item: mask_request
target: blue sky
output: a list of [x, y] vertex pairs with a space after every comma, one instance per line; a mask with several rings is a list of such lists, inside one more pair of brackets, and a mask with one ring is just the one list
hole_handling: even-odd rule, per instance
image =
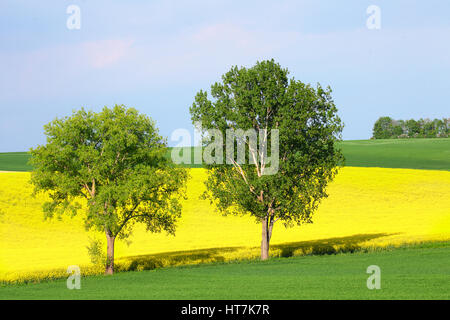
[[[0, 152], [23, 151], [45, 142], [42, 126], [57, 117], [62, 117], [81, 107], [96, 110], [118, 103], [133, 107], [153, 118], [164, 136], [169, 137], [175, 129], [184, 128], [193, 131], [188, 110], [197, 91], [207, 88], [234, 65], [251, 67], [257, 60], [273, 58], [291, 71], [291, 76], [304, 82], [331, 86], [336, 105], [345, 124], [343, 139], [366, 139], [370, 137], [373, 124], [378, 117], [388, 115], [396, 119], [450, 117], [450, 1], [336, 0], [306, 1], [92, 1], [34, 1], [2, 0], [0, 4]], [[366, 27], [367, 7], [376, 4], [381, 10], [381, 30], [371, 30]], [[66, 26], [68, 5], [78, 5], [81, 11], [81, 29], [69, 30]]]

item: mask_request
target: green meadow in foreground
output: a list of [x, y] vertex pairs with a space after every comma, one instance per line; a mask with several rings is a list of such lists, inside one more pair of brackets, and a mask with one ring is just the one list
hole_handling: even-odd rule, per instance
[[[435, 138], [433, 139], [398, 139], [376, 140], [352, 140], [340, 142], [340, 146], [346, 159], [345, 166], [364, 167], [404, 168], [415, 169], [442, 170], [450, 170], [450, 138]], [[30, 156], [27, 152], [15, 152], [13, 153], [0, 153], [0, 170], [9, 171], [31, 171], [31, 166], [27, 164]], [[200, 165], [191, 164], [187, 167], [200, 167]], [[193, 155], [193, 148], [188, 148], [189, 152]], [[169, 148], [168, 157], [173, 149]]]
[[[437, 244], [431, 244], [365, 253], [353, 253], [333, 255], [311, 256], [271, 259], [267, 261], [258, 261], [166, 268], [149, 271], [118, 273], [112, 276], [96, 276], [81, 278], [81, 290], [69, 290], [66, 286], [66, 280], [47, 282], [36, 284], [14, 285], [0, 287], [0, 299], [201, 299], [381, 299], [450, 299], [450, 242]], [[366, 282], [369, 276], [366, 272], [369, 265], [378, 265], [381, 270], [381, 289], [368, 290]]]

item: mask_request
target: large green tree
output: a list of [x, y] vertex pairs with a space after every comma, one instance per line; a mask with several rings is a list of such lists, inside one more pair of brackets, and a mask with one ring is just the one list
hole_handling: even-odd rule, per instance
[[[205, 134], [221, 133], [224, 138], [232, 131], [257, 132], [259, 150], [243, 135], [233, 143], [236, 147], [231, 157], [227, 159], [226, 145], [223, 143], [223, 150], [213, 149], [215, 162], [207, 164], [209, 174], [206, 182], [207, 190], [204, 195], [212, 201], [223, 214], [250, 214], [262, 225], [261, 259], [267, 259], [269, 255], [269, 246], [274, 225], [278, 220], [286, 226], [299, 225], [312, 222], [312, 217], [322, 198], [326, 197], [326, 186], [332, 180], [343, 157], [335, 145], [340, 138], [343, 125], [337, 114], [337, 109], [332, 99], [330, 88], [324, 89], [319, 85], [315, 88], [292, 78], [288, 79], [288, 71], [272, 60], [259, 62], [251, 68], [240, 68], [236, 66], [222, 76], [222, 82], [211, 85], [211, 100], [205, 91], [198, 92], [190, 110], [193, 122], [200, 125]], [[267, 175], [268, 164], [263, 150], [271, 150], [278, 137], [278, 168]], [[242, 145], [246, 148], [245, 163], [237, 161], [236, 152]], [[221, 141], [212, 137], [209, 142], [205, 140], [204, 146], [208, 152], [211, 145]], [[270, 156], [276, 155], [272, 150]]]
[[174, 234], [176, 223], [181, 214], [180, 199], [183, 195], [187, 172], [183, 169], [174, 167], [165, 155], [167, 149], [165, 140], [159, 135], [154, 123], [151, 119], [134, 109], [116, 105], [113, 109], [105, 107], [101, 112], [96, 113], [82, 109], [73, 113], [70, 117], [55, 120], [44, 126], [47, 139], [47, 143], [31, 150], [33, 170], [31, 180], [36, 192], [46, 192], [50, 200], [43, 205], [45, 215], [49, 218], [67, 213], [75, 215], [83, 208], [86, 227], [96, 229], [105, 233], [107, 242], [106, 274], [114, 273], [114, 245], [116, 237], [125, 238], [129, 236], [135, 223], [143, 223], [149, 232], [159, 232], [163, 230]]

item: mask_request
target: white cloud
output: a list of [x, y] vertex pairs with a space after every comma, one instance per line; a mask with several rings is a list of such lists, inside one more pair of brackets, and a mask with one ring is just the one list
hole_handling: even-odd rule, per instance
[[274, 58], [295, 73], [304, 72], [343, 70], [363, 73], [368, 70], [388, 73], [405, 69], [450, 68], [450, 44], [444, 40], [450, 33], [450, 28], [394, 29], [369, 30], [364, 28], [335, 32], [307, 34], [289, 30], [271, 30], [251, 27], [235, 23], [217, 23], [175, 32], [164, 38], [137, 39], [127, 38], [92, 41], [48, 47], [24, 53], [11, 52], [0, 54], [0, 58], [5, 64], [1, 89], [3, 97], [63, 96], [69, 92], [87, 93], [96, 90], [106, 92], [158, 85], [175, 84], [186, 84], [213, 79], [217, 79], [233, 65], [253, 65], [256, 60]]
[[104, 68], [113, 65], [125, 57], [130, 53], [133, 40], [112, 39], [114, 40], [106, 40], [87, 42], [81, 44], [81, 50], [89, 63], [93, 68]]

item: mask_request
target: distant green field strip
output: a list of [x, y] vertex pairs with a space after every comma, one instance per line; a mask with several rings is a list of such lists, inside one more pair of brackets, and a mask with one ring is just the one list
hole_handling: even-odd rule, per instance
[[30, 157], [29, 153], [23, 152], [12, 152], [10, 153], [0, 153], [0, 171], [29, 171], [33, 168], [28, 164], [28, 161]]
[[[0, 288], [0, 299], [191, 299], [327, 299], [450, 299], [450, 245], [437, 247], [416, 247], [366, 253], [350, 253], [334, 255], [312, 256], [271, 259], [264, 262], [259, 261], [166, 268], [149, 271], [118, 273], [113, 276], [94, 276], [81, 278], [81, 290], [67, 290], [66, 279], [35, 284], [19, 285], [8, 285]], [[381, 290], [371, 290], [367, 289], [367, 268], [372, 265], [379, 266], [381, 274]]]
[[346, 161], [346, 166], [365, 167], [407, 168], [416, 169], [445, 170], [450, 170], [450, 139], [417, 139], [387, 140], [372, 140], [350, 141], [344, 141], [341, 145]]
[[[379, 140], [356, 140], [344, 141], [339, 144], [343, 152], [346, 159], [345, 166], [366, 167], [404, 168], [417, 169], [440, 170], [450, 170], [450, 138], [434, 139], [401, 139]], [[31, 166], [27, 164], [30, 156], [25, 152], [16, 152], [14, 153], [0, 153], [0, 170], [9, 171], [31, 171]], [[183, 166], [190, 167], [201, 167], [201, 164], [194, 164], [194, 148], [187, 147], [183, 149], [189, 153], [192, 164]], [[172, 148], [169, 148], [167, 155], [169, 158], [172, 152]]]
[[[30, 159], [31, 155], [27, 152], [12, 152], [8, 153], [0, 153], [0, 171], [32, 171], [32, 166], [28, 163]], [[194, 159], [194, 148], [187, 147], [182, 150], [191, 153], [191, 158]], [[198, 168], [203, 166], [200, 164], [195, 164], [193, 163], [188, 165], [181, 165], [184, 167]], [[167, 153], [167, 157], [171, 157], [172, 149], [170, 147]], [[182, 155], [182, 152], [179, 153]]]

